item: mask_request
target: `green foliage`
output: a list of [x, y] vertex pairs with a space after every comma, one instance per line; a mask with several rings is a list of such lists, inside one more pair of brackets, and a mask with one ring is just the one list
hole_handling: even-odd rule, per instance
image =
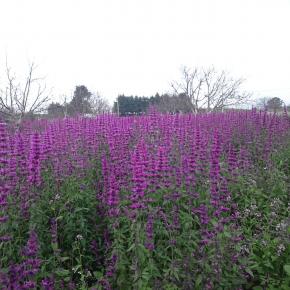
[[113, 111], [116, 113], [118, 113], [123, 116], [125, 115], [134, 114], [138, 114], [145, 113], [147, 110], [150, 104], [150, 102], [149, 98], [133, 96], [127, 96], [122, 95], [118, 96], [117, 101], [114, 106]]
[[[102, 269], [102, 262], [100, 258], [104, 255], [104, 247], [102, 237], [104, 229], [103, 224], [103, 219], [97, 213], [98, 203], [96, 198], [95, 179], [95, 172], [92, 171], [87, 173], [85, 178], [81, 179], [73, 176], [69, 177], [59, 186], [53, 180], [51, 175], [48, 172], [44, 177], [45, 182], [42, 194], [31, 209], [30, 223], [36, 228], [41, 248], [41, 256], [43, 260], [42, 269], [42, 274], [44, 278], [46, 273], [54, 273], [58, 281], [63, 280], [67, 282], [74, 280], [79, 285], [86, 287], [91, 284], [96, 280], [92, 273]], [[52, 220], [55, 220], [57, 231], [56, 241], [52, 241]], [[92, 241], [96, 241], [100, 257], [96, 257], [91, 248]], [[94, 227], [97, 223], [98, 228]]]
[[272, 98], [267, 101], [267, 106], [269, 110], [273, 110], [275, 112], [282, 109], [284, 101], [277, 97], [274, 97]]
[[288, 289], [290, 281], [285, 268], [290, 262], [289, 231], [290, 222], [289, 217], [289, 207], [290, 203], [289, 196], [290, 181], [289, 174], [289, 146], [272, 157], [273, 161], [271, 167], [265, 168], [262, 163], [251, 173], [244, 177], [240, 177], [239, 182], [233, 185], [231, 190], [234, 194], [234, 200], [239, 206], [240, 215], [239, 220], [243, 231], [244, 239], [241, 250], [247, 261], [247, 266], [248, 280], [246, 289], [284, 289]]
[[[119, 214], [115, 216], [107, 215], [107, 208], [102, 208], [97, 196], [96, 182], [102, 178], [100, 161], [95, 162], [94, 168], [88, 170], [82, 177], [71, 176], [58, 183], [49, 170], [43, 173], [43, 184], [35, 200], [31, 201], [29, 219], [24, 219], [17, 199], [12, 196], [8, 209], [9, 221], [0, 229], [7, 232], [14, 238], [13, 243], [0, 243], [1, 263], [3, 273], [8, 271], [10, 262], [21, 262], [20, 253], [27, 240], [29, 229], [33, 228], [37, 232], [40, 245], [41, 270], [36, 278], [38, 282], [47, 277], [53, 275], [56, 281], [57, 290], [73, 281], [78, 289], [103, 289], [104, 281], [111, 283], [113, 289], [164, 289], [168, 290], [183, 289], [270, 289], [289, 289], [290, 281], [289, 211], [290, 169], [290, 145], [273, 155], [271, 165], [265, 169], [263, 162], [256, 160], [256, 166], [230, 184], [232, 199], [228, 203], [237, 205], [238, 216], [235, 227], [225, 223], [221, 230], [215, 230], [218, 225], [218, 219], [214, 217], [209, 201], [209, 192], [207, 185], [197, 182], [197, 188], [200, 196], [197, 200], [185, 193], [185, 189], [181, 191], [178, 200], [173, 199], [174, 189], [162, 188], [147, 195], [153, 200], [145, 210], [131, 211], [132, 216], [128, 216], [129, 205], [128, 196], [130, 192], [123, 190]], [[209, 207], [210, 218], [207, 225], [202, 224], [197, 215], [192, 212], [192, 207], [197, 208], [203, 204]], [[149, 214], [154, 217], [153, 225], [154, 249], [146, 247], [147, 239], [146, 227]], [[215, 233], [210, 242], [203, 245], [202, 230], [208, 230]], [[114, 257], [118, 257], [113, 272], [110, 276], [107, 271]], [[53, 229], [56, 234], [56, 239], [51, 238]], [[232, 213], [223, 213], [223, 217], [229, 217]], [[97, 248], [97, 253], [92, 248], [93, 242]], [[177, 206], [178, 216], [173, 215]], [[104, 233], [109, 233], [106, 242]], [[178, 218], [178, 226], [174, 223]], [[55, 221], [55, 229], [51, 224]]]

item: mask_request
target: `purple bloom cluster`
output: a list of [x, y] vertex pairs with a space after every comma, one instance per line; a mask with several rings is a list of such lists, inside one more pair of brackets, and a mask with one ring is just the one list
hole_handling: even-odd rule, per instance
[[40, 142], [39, 135], [38, 133], [34, 133], [31, 137], [30, 148], [29, 159], [29, 163], [28, 167], [29, 173], [28, 179], [31, 184], [36, 185], [40, 185], [41, 181], [41, 175], [40, 170], [41, 172], [40, 164], [41, 166], [40, 159], [41, 161], [40, 150]]
[[[110, 282], [117, 272], [119, 256], [113, 254], [116, 246], [112, 240], [114, 236], [126, 220], [133, 224], [138, 222], [142, 224], [137, 242], [145, 246], [146, 253], [153, 256], [158, 246], [158, 238], [162, 235], [155, 229], [162, 229], [168, 235], [169, 247], [175, 247], [178, 243], [178, 236], [183, 227], [194, 226], [199, 255], [207, 246], [215, 244], [218, 237], [225, 233], [225, 229], [231, 232], [229, 239], [234, 245], [244, 238], [238, 232], [238, 207], [232, 200], [234, 193], [231, 186], [237, 182], [239, 176], [243, 176], [253, 168], [259, 157], [266, 166], [270, 166], [271, 153], [282, 147], [289, 134], [290, 124], [287, 115], [279, 116], [255, 110], [247, 111], [206, 114], [162, 115], [152, 108], [147, 116], [121, 117], [110, 115], [105, 115], [94, 118], [72, 118], [26, 122], [22, 124], [19, 130], [8, 128], [6, 124], [0, 122], [0, 244], [14, 244], [13, 231], [7, 226], [10, 222], [12, 214], [19, 213], [16, 222], [29, 224], [31, 206], [41, 194], [46, 194], [43, 176], [51, 174], [57, 193], [66, 179], [71, 176], [80, 181], [77, 187], [80, 195], [87, 194], [88, 188], [83, 180], [89, 170], [94, 169], [98, 172], [94, 194], [98, 202], [97, 215], [108, 223], [100, 232], [100, 236], [89, 242], [91, 252], [104, 264], [103, 279], [97, 282], [110, 290]], [[36, 231], [30, 230], [27, 244], [22, 248], [20, 261], [0, 264], [2, 268], [10, 269], [5, 273], [0, 271], [0, 283], [8, 289], [33, 289], [40, 286], [44, 289], [55, 289], [55, 275], [43, 275], [37, 281], [36, 277], [41, 268], [40, 245]], [[57, 245], [61, 239], [60, 222], [50, 216], [47, 233], [51, 235], [52, 244]], [[220, 276], [220, 268], [214, 264], [213, 268]], [[238, 260], [238, 253], [232, 255], [233, 262]], [[204, 287], [212, 290], [211, 280]], [[60, 249], [54, 250], [53, 255], [60, 255]], [[27, 225], [22, 242], [27, 233]], [[119, 236], [127, 235], [127, 231]]]
[[133, 152], [131, 160], [132, 168], [132, 194], [130, 198], [132, 202], [131, 207], [133, 209], [144, 208], [144, 205], [143, 200], [145, 195], [145, 191], [147, 187], [147, 176], [146, 172], [147, 166], [147, 152], [144, 140], [141, 139], [136, 148]]

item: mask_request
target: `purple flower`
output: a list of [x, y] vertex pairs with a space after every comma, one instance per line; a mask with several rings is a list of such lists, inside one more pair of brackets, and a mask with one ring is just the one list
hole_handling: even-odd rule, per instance
[[145, 244], [146, 248], [150, 250], [151, 251], [153, 251], [154, 247], [154, 239], [153, 241], [154, 235], [154, 227], [153, 229], [154, 223], [154, 218], [153, 214], [149, 214], [146, 225], [146, 238], [147, 240]]
[[54, 279], [52, 278], [44, 278], [41, 282], [41, 284], [44, 290], [54, 290], [55, 288], [54, 283]]
[[35, 281], [25, 281], [23, 285], [23, 289], [35, 289], [36, 287], [37, 286]]
[[36, 232], [33, 230], [31, 230], [29, 234], [29, 238], [27, 243], [24, 249], [23, 250], [23, 254], [28, 257], [35, 257], [37, 254], [39, 249], [38, 238]]

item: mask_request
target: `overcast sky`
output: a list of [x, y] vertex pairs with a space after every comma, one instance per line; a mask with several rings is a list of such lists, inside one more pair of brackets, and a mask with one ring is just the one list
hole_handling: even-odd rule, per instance
[[92, 91], [98, 91], [112, 102], [118, 94], [151, 96], [157, 92], [163, 93], [170, 90], [169, 82], [179, 77], [181, 66], [214, 66], [218, 69], [228, 70], [233, 76], [246, 78], [245, 88], [253, 92], [255, 97], [266, 96], [278, 96], [290, 104], [290, 0], [91, 0], [0, 0], [0, 88], [3, 83], [6, 54], [10, 65], [19, 75], [23, 75], [29, 62], [33, 61], [38, 64], [39, 75], [46, 76], [47, 85], [54, 88], [54, 99], [63, 94], [71, 95], [76, 85], [85, 85]]

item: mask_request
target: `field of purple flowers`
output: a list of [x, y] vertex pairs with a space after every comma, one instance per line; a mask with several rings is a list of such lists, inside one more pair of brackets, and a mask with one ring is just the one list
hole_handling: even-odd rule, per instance
[[162, 289], [166, 290], [185, 289], [252, 289], [259, 290], [268, 289], [287, 290], [290, 282], [289, 214], [290, 170], [290, 118], [286, 115], [278, 116], [254, 110], [250, 111], [203, 114], [197, 115], [161, 115], [152, 109], [148, 115], [135, 117], [119, 117], [112, 115], [105, 115], [94, 118], [74, 118], [24, 122], [16, 128], [10, 124], [0, 124], [0, 289], [115, 289], [119, 290], [142, 289]]

